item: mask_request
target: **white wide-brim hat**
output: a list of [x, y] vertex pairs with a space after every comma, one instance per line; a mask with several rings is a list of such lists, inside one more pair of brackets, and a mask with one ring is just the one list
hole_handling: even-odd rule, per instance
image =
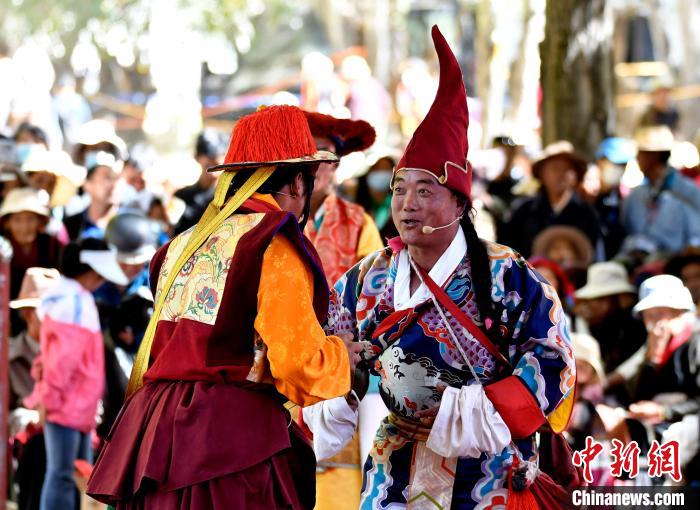
[[633, 307], [633, 313], [638, 316], [642, 311], [654, 308], [669, 308], [694, 312], [696, 308], [689, 290], [678, 277], [670, 275], [658, 275], [645, 280], [640, 287], [639, 298], [639, 302]]
[[628, 276], [624, 266], [616, 262], [604, 262], [591, 265], [588, 270], [587, 283], [575, 292], [576, 299], [595, 299], [614, 295], [630, 293], [635, 294], [637, 289], [628, 281]]
[[84, 250], [80, 252], [80, 262], [85, 263], [106, 280], [121, 286], [127, 285], [130, 282], [118, 263], [116, 251], [112, 250]]

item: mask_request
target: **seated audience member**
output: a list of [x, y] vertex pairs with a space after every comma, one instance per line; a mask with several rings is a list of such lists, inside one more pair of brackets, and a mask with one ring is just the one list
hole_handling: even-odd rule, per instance
[[587, 237], [578, 228], [562, 225], [556, 225], [547, 228], [538, 234], [532, 242], [532, 255], [545, 257], [555, 262], [566, 272], [567, 276], [577, 288], [585, 283], [587, 269], [594, 260], [594, 249]]
[[576, 314], [585, 321], [588, 331], [600, 344], [606, 374], [610, 372], [634, 353], [644, 344], [646, 333], [643, 323], [633, 316], [632, 309], [635, 300], [636, 288], [630, 284], [624, 267], [616, 262], [602, 262], [590, 266], [586, 285], [576, 291]]
[[[670, 275], [660, 275], [647, 279], [640, 288], [640, 301], [634, 308], [635, 313], [641, 315], [649, 335], [644, 351], [644, 358], [632, 380], [632, 403], [629, 407], [629, 416], [653, 428], [657, 439], [671, 424], [679, 424], [674, 428], [683, 427], [689, 423], [696, 429], [697, 423], [694, 418], [700, 411], [700, 326], [695, 315], [696, 309], [689, 291], [678, 278]], [[686, 454], [685, 482], [690, 483], [700, 481], [700, 461], [687, 458], [689, 451], [682, 451], [680, 455]]]

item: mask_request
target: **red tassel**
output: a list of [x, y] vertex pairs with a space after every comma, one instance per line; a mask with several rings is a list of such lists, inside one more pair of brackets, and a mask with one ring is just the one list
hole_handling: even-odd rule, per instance
[[539, 507], [529, 487], [526, 487], [521, 490], [515, 490], [513, 487], [513, 474], [515, 469], [517, 469], [520, 463], [518, 456], [514, 453], [513, 457], [513, 461], [508, 474], [508, 492], [507, 497], [506, 510], [539, 510]]
[[313, 155], [317, 149], [303, 111], [297, 107], [281, 105], [268, 107], [240, 119], [235, 126], [224, 162], [225, 164], [247, 162], [263, 162], [283, 160]]

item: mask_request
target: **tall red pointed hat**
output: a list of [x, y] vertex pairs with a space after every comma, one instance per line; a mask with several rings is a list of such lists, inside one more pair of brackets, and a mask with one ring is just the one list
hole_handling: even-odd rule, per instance
[[401, 159], [394, 170], [394, 177], [400, 170], [419, 170], [427, 172], [435, 176], [441, 184], [466, 197], [470, 196], [472, 175], [471, 166], [467, 160], [468, 143], [467, 132], [469, 120], [467, 104], [467, 97], [460, 67], [451, 49], [436, 25], [432, 29], [432, 37], [439, 61], [440, 71], [439, 85], [436, 96], [428, 113], [414, 133]]

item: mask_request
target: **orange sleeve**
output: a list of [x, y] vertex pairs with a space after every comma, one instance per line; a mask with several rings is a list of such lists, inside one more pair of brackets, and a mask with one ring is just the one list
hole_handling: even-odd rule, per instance
[[254, 326], [267, 348], [267, 356], [271, 373], [277, 390], [293, 402], [302, 406], [307, 406], [323, 400], [345, 395], [350, 389], [350, 370], [347, 351], [341, 339], [334, 336], [326, 336], [315, 315], [313, 305], [312, 273], [304, 263], [291, 242], [282, 235], [276, 235], [264, 254], [258, 294], [258, 311]]

